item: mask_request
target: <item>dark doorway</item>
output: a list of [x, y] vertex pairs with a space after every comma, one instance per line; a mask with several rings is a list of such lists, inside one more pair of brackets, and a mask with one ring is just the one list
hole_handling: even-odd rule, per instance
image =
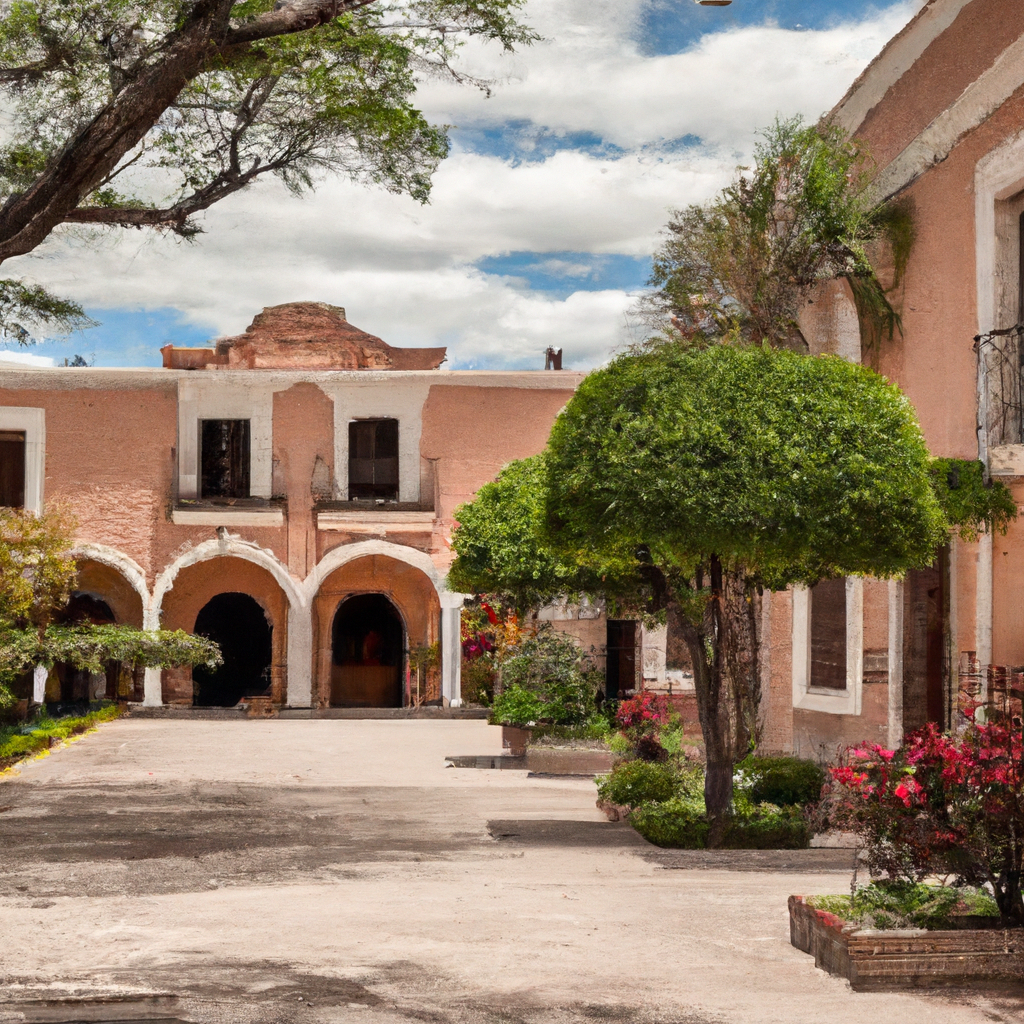
[[404, 659], [404, 631], [402, 622], [393, 604], [381, 594], [366, 594], [350, 598], [341, 604], [335, 616], [332, 633], [331, 705], [347, 707], [402, 707], [401, 675]]
[[606, 696], [610, 699], [619, 699], [625, 696], [627, 690], [634, 690], [636, 686], [636, 639], [637, 623], [633, 620], [608, 620], [607, 625], [606, 668]]
[[946, 647], [947, 619], [948, 551], [942, 548], [934, 566], [908, 572], [904, 586], [904, 668], [903, 725], [905, 734], [918, 729], [933, 721], [941, 728], [948, 728]]
[[23, 509], [25, 493], [26, 442], [24, 432], [14, 431], [0, 431], [0, 506]]
[[[91, 700], [101, 698], [114, 699], [118, 697], [118, 683], [121, 672], [121, 662], [108, 662], [105, 668], [105, 681], [97, 680], [92, 674], [66, 663], [57, 663], [55, 669], [60, 685], [60, 701], [56, 706], [48, 705], [52, 712], [62, 713], [83, 708], [89, 704]], [[74, 591], [64, 611], [56, 618], [63, 625], [108, 625], [116, 623], [115, 617], [109, 605], [101, 598], [91, 593]], [[102, 692], [96, 692], [98, 682]]]
[[271, 685], [272, 629], [262, 608], [251, 596], [240, 593], [223, 593], [212, 598], [203, 608], [197, 617], [194, 632], [219, 643], [224, 663], [215, 669], [198, 666], [193, 671], [195, 706], [220, 707], [233, 707], [244, 697], [269, 694]]
[[243, 498], [250, 496], [250, 420], [201, 420], [200, 425], [200, 447], [201, 479], [200, 498], [218, 497]]

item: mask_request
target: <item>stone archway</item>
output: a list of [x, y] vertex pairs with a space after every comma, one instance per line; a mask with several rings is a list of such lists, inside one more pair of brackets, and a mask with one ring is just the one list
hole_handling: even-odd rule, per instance
[[[268, 568], [247, 559], [225, 554], [219, 557], [209, 557], [179, 566], [171, 578], [173, 584], [158, 590], [163, 628], [200, 632], [200, 616], [215, 597], [231, 594], [243, 596], [258, 608], [270, 631], [271, 645], [269, 672], [270, 695], [274, 703], [284, 703], [287, 697], [287, 653], [290, 611], [289, 597], [274, 574]], [[203, 693], [204, 678], [201, 670], [178, 668], [162, 670], [162, 698], [164, 703], [192, 705], [196, 699], [207, 700]], [[262, 644], [263, 637], [250, 605], [247, 612], [239, 613], [240, 640], [244, 643], [246, 633]], [[216, 629], [227, 630], [233, 646], [236, 635], [231, 632], [232, 614], [228, 611], [216, 612], [216, 606], [209, 614]], [[247, 671], [241, 674], [248, 680], [250, 689], [257, 683]], [[256, 695], [267, 687], [265, 682], [256, 692], [243, 693], [239, 696]]]
[[[316, 654], [314, 661], [313, 702], [321, 707], [334, 703], [368, 706], [371, 699], [383, 701], [388, 684], [381, 672], [375, 698], [366, 690], [360, 697], [354, 687], [356, 675], [366, 676], [367, 686], [373, 671], [340, 672], [347, 660], [351, 669], [398, 668], [398, 696], [387, 690], [387, 702], [375, 706], [402, 706], [408, 702], [405, 652], [411, 647], [434, 643], [440, 636], [440, 603], [434, 583], [422, 570], [404, 561], [380, 554], [368, 554], [344, 562], [323, 577], [312, 603], [314, 641]], [[396, 621], [405, 628], [400, 665], [376, 666], [357, 663], [374, 660], [372, 655], [367, 659], [353, 647], [346, 649], [341, 665], [336, 663], [335, 651], [344, 649], [343, 643], [336, 647], [336, 624], [344, 606], [357, 598], [365, 605], [362, 625], [349, 634], [347, 641], [354, 644], [361, 629], [363, 638], [373, 627], [374, 616], [384, 624], [386, 606], [393, 607]]]

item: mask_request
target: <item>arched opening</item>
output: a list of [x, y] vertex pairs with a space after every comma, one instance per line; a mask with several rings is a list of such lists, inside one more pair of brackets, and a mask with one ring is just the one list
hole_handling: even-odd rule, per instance
[[404, 658], [404, 630], [402, 621], [394, 605], [383, 594], [362, 594], [348, 599], [339, 606], [334, 618], [332, 638], [331, 705], [347, 707], [402, 707], [402, 692], [401, 677]]
[[194, 632], [215, 641], [221, 648], [223, 664], [214, 669], [198, 666], [193, 669], [193, 705], [204, 707], [233, 707], [244, 697], [269, 694], [271, 685], [272, 629], [261, 606], [247, 594], [230, 592], [216, 595], [201, 609], [196, 618]]

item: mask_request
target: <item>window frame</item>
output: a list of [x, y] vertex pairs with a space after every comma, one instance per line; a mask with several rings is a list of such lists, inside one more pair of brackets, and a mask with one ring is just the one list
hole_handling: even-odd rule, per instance
[[25, 436], [25, 457], [24, 510], [39, 514], [43, 511], [45, 472], [45, 410], [41, 408], [23, 407], [0, 407], [0, 431], [22, 432]]
[[833, 714], [861, 715], [862, 706], [863, 666], [863, 579], [859, 577], [847, 577], [846, 585], [846, 689], [842, 690], [811, 686], [811, 673], [810, 590], [805, 587], [794, 587], [791, 592], [792, 602], [792, 679], [794, 709], [817, 711]]

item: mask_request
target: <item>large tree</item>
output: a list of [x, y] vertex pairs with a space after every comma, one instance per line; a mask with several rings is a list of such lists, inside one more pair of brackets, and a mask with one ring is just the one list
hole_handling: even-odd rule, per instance
[[[477, 34], [509, 48], [533, 37], [514, 17], [522, 0], [72, 0], [12, 0], [0, 9], [0, 85], [6, 100], [5, 141], [0, 151], [0, 262], [30, 252], [65, 223], [163, 229], [187, 236], [198, 230], [191, 217], [263, 176], [275, 175], [295, 192], [310, 187], [322, 173], [343, 173], [425, 201], [432, 172], [448, 151], [445, 129], [430, 124], [412, 103], [417, 75], [458, 75], [449, 62], [460, 38]], [[34, 323], [66, 328], [84, 322], [80, 308], [16, 281], [0, 281], [0, 328], [23, 340]]]

